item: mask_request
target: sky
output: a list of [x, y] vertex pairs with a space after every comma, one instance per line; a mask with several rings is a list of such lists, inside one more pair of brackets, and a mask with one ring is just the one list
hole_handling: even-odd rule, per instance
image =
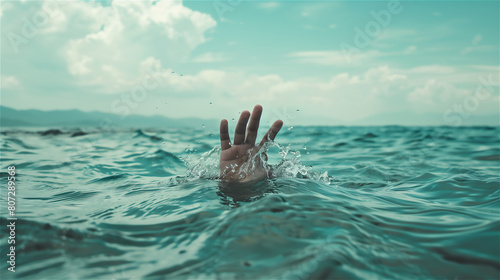
[[368, 124], [377, 119], [379, 124], [401, 124], [462, 125], [469, 121], [488, 124], [498, 123], [500, 102], [499, 89], [499, 1], [286, 1], [272, 2], [250, 1], [28, 1], [1, 1], [0, 7], [1, 33], [1, 104], [16, 109], [39, 109], [44, 110], [75, 109], [119, 114], [160, 115], [176, 118], [189, 117], [216, 119], [238, 117], [238, 113], [260, 103], [264, 108], [263, 119], [283, 119], [286, 125], [331, 125]]

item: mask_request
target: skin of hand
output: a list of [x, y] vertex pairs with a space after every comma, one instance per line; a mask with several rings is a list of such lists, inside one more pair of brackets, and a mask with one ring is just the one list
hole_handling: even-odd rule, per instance
[[[277, 134], [283, 126], [283, 121], [279, 120], [275, 121], [264, 136], [259, 144], [255, 145], [257, 134], [262, 113], [262, 106], [256, 105], [251, 113], [246, 110], [242, 112], [236, 126], [233, 145], [231, 143], [228, 128], [228, 121], [224, 118], [220, 124], [221, 155], [220, 158], [220, 179], [236, 182], [244, 182], [263, 179], [267, 177], [267, 172], [262, 163], [259, 156], [254, 157], [267, 141], [274, 140]], [[251, 169], [251, 173], [247, 173], [249, 163], [256, 166]], [[252, 162], [251, 158], [255, 158], [255, 161]]]

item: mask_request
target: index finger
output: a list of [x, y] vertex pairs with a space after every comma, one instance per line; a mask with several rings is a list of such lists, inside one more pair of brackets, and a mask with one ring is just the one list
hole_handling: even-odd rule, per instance
[[230, 142], [230, 138], [228, 130], [228, 121], [225, 119], [223, 119], [220, 124], [220, 131], [221, 149], [224, 150], [225, 150], [231, 147]]

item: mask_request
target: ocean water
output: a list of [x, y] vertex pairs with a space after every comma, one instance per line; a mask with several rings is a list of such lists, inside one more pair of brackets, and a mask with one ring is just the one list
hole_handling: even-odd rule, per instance
[[[498, 127], [388, 127], [284, 127], [269, 150], [269, 165], [274, 166], [273, 178], [249, 185], [228, 187], [217, 180], [219, 148], [218, 134], [206, 129], [134, 129], [107, 131], [60, 128], [43, 129], [3, 128], [1, 138], [1, 227], [2, 279], [366, 279], [500, 279], [500, 132]], [[8, 166], [16, 167], [16, 273], [7, 270], [8, 236], [7, 190]]]

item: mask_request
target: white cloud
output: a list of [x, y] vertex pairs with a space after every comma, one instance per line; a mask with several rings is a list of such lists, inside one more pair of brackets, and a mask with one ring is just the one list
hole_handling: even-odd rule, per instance
[[456, 70], [454, 67], [439, 65], [423, 65], [425, 66], [420, 66], [412, 68], [407, 70], [408, 73], [415, 74], [426, 74], [430, 75], [443, 74], [450, 74], [456, 72]]
[[[41, 8], [39, 12], [48, 15], [47, 25], [42, 27], [40, 31], [43, 34], [48, 34], [62, 32], [67, 31], [68, 21], [68, 17], [74, 17], [77, 13], [79, 17], [85, 16], [90, 18], [96, 15], [95, 13], [97, 5], [95, 4], [88, 4], [95, 7], [94, 8], [78, 9], [82, 4], [78, 2], [75, 2], [71, 5], [73, 6], [72, 13], [68, 15], [61, 10], [68, 4], [66, 3], [60, 3], [56, 1], [46, 1], [42, 3]], [[83, 13], [88, 13], [90, 12], [92, 13], [84, 15]]]
[[262, 2], [258, 4], [258, 7], [261, 9], [270, 10], [274, 10], [280, 6], [282, 4], [278, 2]]
[[407, 78], [406, 75], [402, 74], [396, 70], [395, 69], [391, 69], [387, 66], [379, 66], [381, 67], [369, 69], [365, 74], [365, 77], [370, 81], [374, 81], [383, 83], [385, 82], [389, 82]]
[[478, 65], [455, 67], [440, 65], [426, 65], [407, 69], [401, 69], [400, 72], [408, 77], [408, 82], [410, 82], [413, 87], [421, 87], [430, 80], [434, 79], [440, 82], [458, 86], [458, 85], [462, 86], [469, 83], [468, 89], [472, 88], [478, 83], [478, 77], [486, 75], [494, 74], [498, 75], [499, 69], [498, 67], [494, 67], [482, 65]]
[[412, 109], [418, 112], [443, 112], [446, 108], [450, 107], [454, 104], [462, 103], [465, 98], [473, 93], [472, 89], [457, 88], [454, 84], [434, 79], [429, 79], [423, 86], [415, 88], [408, 96], [408, 101], [412, 103], [413, 107]]
[[0, 18], [2, 17], [4, 12], [10, 8], [11, 8], [12, 5], [8, 2], [2, 1], [0, 3]]
[[473, 52], [488, 52], [493, 51], [498, 52], [498, 46], [486, 45], [479, 45], [479, 44], [482, 40], [482, 35], [478, 34], [476, 35], [475, 35], [472, 41], [472, 46], [468, 46], [463, 49], [460, 53], [460, 54], [464, 55]]
[[[262, 104], [275, 104], [278, 99], [281, 106], [297, 107], [301, 104], [307, 104], [309, 108], [314, 107], [315, 111], [310, 113], [326, 116], [325, 122], [328, 122], [328, 118], [343, 120], [354, 120], [364, 118], [373, 114], [383, 111], [384, 102], [391, 101], [401, 88], [408, 84], [406, 76], [399, 71], [385, 66], [369, 69], [361, 75], [353, 75], [346, 73], [341, 73], [333, 76], [327, 80], [313, 78], [285, 79], [279, 75], [274, 74], [266, 75], [258, 75], [216, 70], [204, 70], [192, 75], [186, 75], [182, 77], [162, 76], [163, 82], [161, 92], [175, 92], [175, 95], [185, 100], [188, 96], [193, 104], [195, 100], [207, 98], [207, 95], [216, 100], [224, 100], [228, 110], [241, 105], [255, 102], [255, 100]], [[403, 95], [400, 99], [404, 99]]]
[[460, 53], [460, 54], [464, 55], [473, 52], [489, 52], [498, 51], [498, 47], [497, 46], [485, 45], [477, 45], [473, 46], [470, 46], [463, 49]]
[[[305, 1], [304, 0], [303, 5], [299, 5], [300, 10], [300, 15], [304, 17], [316, 17], [323, 13], [325, 13], [341, 5], [340, 1], [315, 2], [309, 2]], [[331, 14], [328, 15], [331, 16]]]
[[[201, 71], [196, 74], [168, 80], [163, 91], [172, 91], [184, 99], [190, 95], [190, 103], [198, 103], [194, 100], [204, 100], [210, 98], [224, 104], [219, 108], [230, 111], [234, 107], [241, 108], [256, 100], [264, 106], [275, 106], [278, 100], [281, 107], [300, 108], [303, 114], [323, 116], [324, 124], [329, 124], [330, 120], [353, 121], [384, 113], [405, 111], [441, 113], [455, 103], [460, 103], [473, 92], [478, 75], [491, 72], [489, 67], [479, 71], [474, 67], [468, 70], [438, 65], [430, 65], [408, 69], [398, 69], [385, 66], [370, 68], [358, 75], [346, 72], [333, 75], [328, 79], [309, 77], [286, 79], [277, 74], [263, 75], [247, 74], [240, 72], [231, 72], [216, 70], [207, 70]], [[494, 102], [494, 96], [491, 102], [487, 100], [484, 104]]]
[[299, 62], [306, 63], [321, 65], [336, 65], [345, 67], [350, 64], [354, 65], [358, 65], [376, 57], [381, 55], [381, 53], [377, 51], [372, 50], [355, 53], [346, 52], [335, 50], [333, 51], [309, 51], [295, 52], [288, 54], [289, 57], [297, 58]]
[[[198, 73], [194, 75], [185, 75], [181, 77], [173, 75], [168, 76], [165, 80], [167, 88], [171, 88], [178, 92], [190, 92], [196, 95], [203, 92], [206, 94], [215, 92], [219, 89], [223, 88], [229, 84], [229, 80], [232, 75], [223, 71], [207, 69], [208, 70], [203, 70]], [[165, 74], [163, 77], [166, 78]]]
[[1, 79], [1, 88], [5, 89], [10, 88], [16, 87], [20, 85], [20, 83], [16, 77], [12, 76], [6, 76], [2, 75], [0, 81]]
[[422, 87], [417, 88], [408, 95], [408, 101], [413, 102], [420, 103], [428, 105], [434, 105], [435, 103], [436, 96], [443, 94], [446, 92], [448, 93], [455, 89], [451, 85], [434, 80], [436, 79], [432, 79], [427, 81], [427, 83]]
[[372, 44], [377, 46], [382, 45], [393, 45], [394, 41], [408, 42], [412, 42], [417, 41], [424, 37], [420, 36], [416, 36], [420, 34], [416, 29], [404, 28], [395, 28], [391, 29], [383, 29], [380, 34], [373, 38]]
[[207, 52], [208, 53], [204, 53], [192, 59], [193, 62], [202, 63], [206, 63], [219, 62], [228, 60], [228, 58], [225, 54], [221, 53], [217, 53]]
[[412, 45], [408, 47], [404, 50], [403, 54], [404, 53], [407, 54], [411, 54], [415, 52], [417, 49], [417, 47], [413, 45]]
[[[453, 67], [442, 65], [422, 65], [414, 68], [400, 69], [380, 65], [380, 58], [388, 58], [392, 55], [412, 54], [426, 46], [415, 42], [427, 35], [410, 29], [391, 30], [376, 37], [386, 43], [400, 42], [403, 47], [398, 53], [366, 49], [348, 58], [341, 50], [325, 51], [302, 51], [286, 54], [288, 65], [315, 71], [328, 70], [317, 76], [318, 72], [296, 78], [287, 78], [269, 70], [268, 74], [238, 71], [238, 67], [215, 69], [209, 64], [183, 66], [186, 61], [202, 63], [222, 61], [233, 57], [221, 52], [205, 52], [193, 57], [193, 50], [208, 40], [207, 35], [217, 24], [210, 16], [184, 7], [181, 2], [159, 1], [154, 5], [150, 2], [113, 1], [111, 5], [105, 7], [94, 1], [61, 2], [60, 10], [52, 15], [48, 24], [40, 29], [39, 35], [20, 47], [22, 53], [17, 56], [11, 55], [9, 42], [2, 41], [2, 58], [9, 61], [9, 69], [2, 78], [2, 87], [19, 94], [9, 94], [10, 104], [22, 104], [23, 99], [43, 109], [54, 109], [61, 106], [74, 107], [77, 101], [80, 109], [110, 111], [110, 100], [119, 99], [146, 80], [159, 82], [159, 86], [148, 91], [148, 98], [132, 108], [136, 114], [151, 114], [160, 112], [150, 110], [161, 104], [175, 104], [164, 114], [181, 117], [199, 116], [200, 104], [208, 105], [208, 99], [220, 104], [215, 111], [204, 110], [207, 118], [219, 117], [219, 112], [240, 110], [257, 101], [263, 105], [299, 108], [303, 114], [321, 116], [327, 125], [330, 119], [355, 120], [394, 110], [425, 110], [439, 113], [470, 94], [482, 74], [498, 74], [498, 67], [481, 65]], [[17, 13], [6, 12], [2, 2], [2, 22], [9, 26], [4, 29], [20, 33], [22, 22], [12, 19], [32, 16], [40, 4], [32, 5], [28, 12], [21, 11], [25, 6], [12, 3]], [[470, 52], [492, 47], [478, 45], [481, 40], [473, 38]], [[235, 48], [234, 36], [221, 41], [229, 50]], [[325, 10], [319, 9], [300, 10], [315, 16]], [[184, 75], [177, 74], [178, 68], [186, 69]], [[499, 103], [487, 102], [493, 106]], [[56, 82], [51, 77], [59, 77]]]
[[500, 71], [500, 66], [482, 65], [473, 65], [472, 67], [475, 69], [482, 71], [486, 71], [491, 73], [495, 73], [495, 75], [498, 75]]
[[[105, 7], [91, 3], [82, 2], [76, 7], [68, 4], [61, 12], [72, 19], [71, 24], [85, 25], [90, 26], [83, 36], [69, 41], [63, 49], [69, 72], [77, 78], [79, 86], [91, 86], [105, 93], [114, 93], [125, 90], [132, 85], [131, 81], [136, 79], [139, 65], [145, 59], [151, 56], [170, 63], [186, 59], [194, 48], [206, 41], [205, 33], [217, 24], [209, 15], [195, 11], [183, 6], [181, 2], [173, 1], [158, 1], [154, 4], [150, 2], [113, 1], [110, 6]], [[221, 55], [217, 57], [212, 55], [199, 58], [202, 59], [221, 59]], [[78, 13], [74, 12], [77, 7]]]
[[[434, 26], [433, 28], [425, 31], [413, 28], [390, 28], [382, 29], [379, 35], [372, 38], [371, 45], [372, 47], [392, 49], [394, 48], [395, 44], [420, 45], [422, 46], [424, 42], [428, 42], [435, 46], [437, 41], [442, 39], [443, 34], [453, 34], [454, 31], [452, 27], [443, 24]], [[449, 46], [438, 46], [433, 48], [449, 50]], [[429, 50], [432, 48], [428, 47], [423, 49]]]

